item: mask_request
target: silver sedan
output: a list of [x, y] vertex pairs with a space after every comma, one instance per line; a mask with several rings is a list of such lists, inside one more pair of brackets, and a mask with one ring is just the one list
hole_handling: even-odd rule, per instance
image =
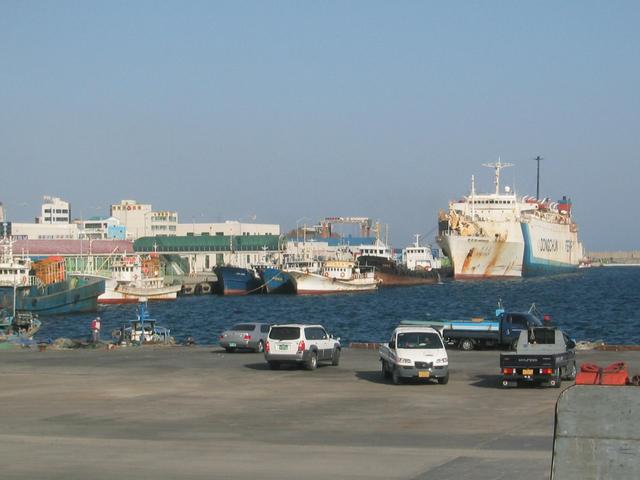
[[239, 349], [248, 349], [260, 353], [264, 352], [264, 347], [268, 333], [271, 325], [264, 323], [242, 323], [235, 325], [229, 329], [225, 330], [219, 337], [219, 343], [227, 352], [231, 353]]

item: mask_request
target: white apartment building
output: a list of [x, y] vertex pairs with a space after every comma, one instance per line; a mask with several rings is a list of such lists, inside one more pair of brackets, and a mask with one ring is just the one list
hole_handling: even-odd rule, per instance
[[232, 236], [269, 235], [280, 236], [280, 226], [276, 224], [266, 224], [244, 223], [236, 221], [226, 221], [223, 223], [185, 223], [177, 225], [176, 235], [181, 236], [221, 236], [225, 235]]
[[147, 236], [175, 236], [178, 223], [178, 212], [166, 211], [153, 212], [151, 204], [140, 204], [133, 200], [123, 200], [118, 204], [111, 205], [110, 210], [110, 215], [119, 221], [121, 226], [126, 228], [127, 239], [135, 239]]
[[57, 197], [47, 196], [43, 196], [43, 203], [41, 207], [41, 216], [36, 218], [35, 220], [37, 224], [69, 224], [71, 220], [71, 212], [69, 203]]

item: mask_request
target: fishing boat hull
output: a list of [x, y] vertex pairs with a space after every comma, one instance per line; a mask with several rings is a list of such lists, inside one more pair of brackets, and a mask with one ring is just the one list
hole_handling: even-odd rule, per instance
[[[98, 298], [105, 290], [105, 280], [94, 277], [79, 275], [73, 275], [62, 281], [42, 286], [33, 285], [27, 286], [20, 286], [16, 288], [16, 310], [46, 315], [77, 313], [82, 312], [89, 312], [97, 310]], [[11, 308], [13, 304], [13, 287], [0, 287], [0, 305], [6, 308]]]
[[295, 288], [294, 281], [288, 273], [276, 268], [268, 267], [261, 272], [261, 276], [267, 293], [272, 294], [290, 294], [295, 293]]
[[519, 239], [511, 241], [501, 241], [487, 236], [472, 236], [450, 235], [445, 234], [438, 237], [438, 242], [445, 253], [451, 260], [454, 278], [459, 279], [501, 278], [522, 277], [524, 242]]
[[439, 280], [439, 273], [435, 270], [430, 270], [414, 271], [399, 267], [393, 260], [375, 256], [362, 256], [357, 259], [357, 265], [362, 266], [375, 267], [374, 276], [379, 282], [379, 287], [411, 286], [437, 283]]
[[262, 281], [250, 270], [238, 267], [225, 266], [215, 267], [215, 273], [218, 279], [216, 292], [225, 295], [244, 295], [261, 292], [262, 288]]
[[331, 278], [318, 274], [295, 271], [286, 272], [291, 276], [294, 282], [297, 294], [301, 295], [322, 294], [346, 293], [372, 291], [378, 288], [378, 282], [373, 276], [347, 280], [342, 280], [335, 278]]
[[116, 281], [112, 279], [106, 279], [105, 293], [98, 297], [98, 303], [103, 304], [118, 304], [137, 303], [142, 300], [155, 301], [168, 301], [176, 299], [181, 289], [181, 285], [171, 285], [160, 287], [140, 287], [132, 285], [120, 284]]

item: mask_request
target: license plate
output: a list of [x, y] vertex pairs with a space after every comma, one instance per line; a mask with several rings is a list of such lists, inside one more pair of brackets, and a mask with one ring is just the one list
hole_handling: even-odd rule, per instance
[[280, 344], [282, 345], [279, 345], [279, 350], [288, 350], [288, 345], [284, 344]]
[[428, 371], [419, 371], [418, 373], [418, 377], [421, 378], [429, 378], [430, 376], [430, 372]]
[[533, 375], [534, 371], [533, 369], [523, 369], [523, 375]]
[[236, 343], [232, 342], [230, 342], [229, 345], [229, 347], [236, 347]]

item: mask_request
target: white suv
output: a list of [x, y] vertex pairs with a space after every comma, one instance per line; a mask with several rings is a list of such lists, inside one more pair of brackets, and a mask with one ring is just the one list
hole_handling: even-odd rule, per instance
[[341, 351], [339, 339], [329, 335], [322, 325], [287, 324], [285, 325], [273, 325], [270, 329], [265, 345], [264, 356], [271, 369], [278, 369], [282, 363], [289, 363], [304, 364], [308, 370], [314, 370], [317, 366], [319, 361], [330, 361], [332, 365], [338, 365]]

